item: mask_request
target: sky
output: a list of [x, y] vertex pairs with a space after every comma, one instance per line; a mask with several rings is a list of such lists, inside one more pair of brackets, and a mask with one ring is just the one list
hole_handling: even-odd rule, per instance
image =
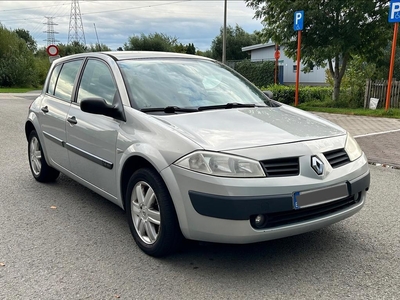
[[[90, 0], [79, 0], [79, 6], [85, 39], [88, 45], [97, 43], [96, 32], [100, 43], [104, 44], [115, 50], [126, 43], [130, 36], [143, 34], [147, 35], [155, 32], [162, 33], [178, 38], [178, 42], [185, 44], [194, 43], [196, 49], [204, 51], [210, 49], [212, 40], [218, 35], [224, 19], [224, 0], [205, 0], [201, 1], [195, 0], [156, 1], [138, 0], [114, 1]], [[12, 30], [22, 28], [29, 31], [40, 47], [47, 45], [47, 40], [48, 21], [47, 17], [52, 17], [54, 31], [59, 33], [54, 36], [60, 43], [67, 44], [70, 26], [71, 6], [72, 1], [0, 1], [0, 23], [5, 27]], [[233, 26], [237, 24], [249, 33], [263, 29], [260, 20], [254, 19], [254, 11], [246, 6], [244, 0], [227, 0], [227, 24]], [[75, 28], [73, 23], [71, 29]]]

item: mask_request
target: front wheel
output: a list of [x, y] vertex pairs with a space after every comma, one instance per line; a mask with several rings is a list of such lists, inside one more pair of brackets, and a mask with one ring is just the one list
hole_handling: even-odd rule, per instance
[[29, 136], [28, 141], [28, 153], [30, 168], [33, 176], [37, 181], [42, 182], [48, 182], [53, 181], [57, 179], [59, 175], [59, 171], [56, 170], [49, 166], [46, 161], [44, 156], [41, 144], [37, 135], [36, 131], [32, 131]]
[[136, 243], [146, 254], [156, 257], [164, 256], [177, 250], [183, 239], [179, 226], [174, 206], [168, 190], [159, 174], [153, 169], [144, 168], [136, 171], [131, 177], [129, 181], [126, 195], [127, 203], [126, 207], [130, 229]]

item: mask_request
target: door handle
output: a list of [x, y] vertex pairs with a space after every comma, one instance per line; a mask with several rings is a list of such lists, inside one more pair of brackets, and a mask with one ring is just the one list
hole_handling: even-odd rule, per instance
[[45, 106], [41, 108], [42, 112], [47, 113], [49, 112], [48, 107], [49, 106]]
[[75, 116], [73, 116], [68, 118], [67, 117], [67, 121], [71, 124], [77, 124], [77, 121]]

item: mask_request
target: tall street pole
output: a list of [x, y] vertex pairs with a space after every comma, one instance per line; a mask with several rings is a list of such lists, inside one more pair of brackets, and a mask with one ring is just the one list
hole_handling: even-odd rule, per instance
[[227, 25], [227, 0], [224, 0], [224, 19], [223, 36], [223, 41], [222, 58], [222, 63], [225, 64], [226, 64], [226, 43]]

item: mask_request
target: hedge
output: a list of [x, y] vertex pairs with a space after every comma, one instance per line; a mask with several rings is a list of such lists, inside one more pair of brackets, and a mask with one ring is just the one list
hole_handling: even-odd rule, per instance
[[245, 77], [251, 82], [257, 86], [266, 86], [270, 85], [274, 83], [274, 62], [270, 61], [258, 62], [252, 62], [246, 59], [235, 64], [234, 69], [239, 73]]
[[[299, 87], [299, 103], [304, 103], [314, 101], [328, 101], [332, 98], [332, 94], [333, 90], [331, 87], [315, 87], [305, 86], [303, 87]], [[273, 85], [269, 85], [261, 88], [263, 91], [267, 90], [272, 91], [274, 100], [287, 104], [292, 105], [295, 100], [295, 86]]]

